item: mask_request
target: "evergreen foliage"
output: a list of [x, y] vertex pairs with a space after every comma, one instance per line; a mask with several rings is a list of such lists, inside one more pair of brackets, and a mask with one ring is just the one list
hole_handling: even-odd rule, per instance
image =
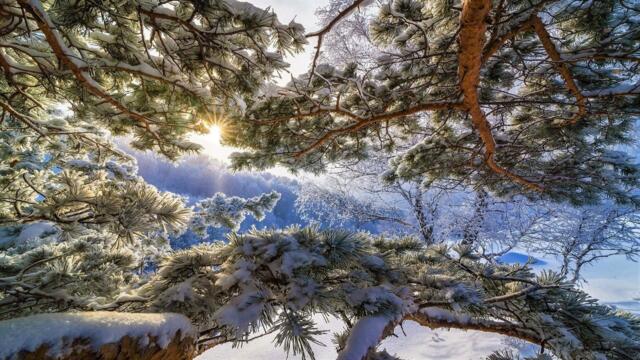
[[[44, 137], [70, 133], [79, 140], [85, 140], [75, 133], [94, 132], [97, 124], [117, 135], [122, 134], [133, 136], [133, 146], [142, 149], [153, 149], [173, 158], [184, 152], [196, 150], [199, 146], [186, 140], [185, 134], [195, 131], [204, 132], [206, 125], [219, 120], [216, 111], [230, 104], [243, 105], [242, 95], [250, 94], [275, 71], [284, 69], [287, 65], [282, 59], [284, 52], [297, 50], [305, 43], [301, 26], [293, 22], [287, 25], [280, 24], [272, 12], [232, 0], [168, 2], [150, 1], [55, 1], [22, 0], [3, 3], [0, 9], [3, 42], [0, 62], [4, 75], [0, 81], [0, 88], [5, 97], [1, 104], [2, 109], [22, 125], [30, 127]], [[72, 122], [52, 119], [47, 114], [56, 103], [62, 103], [76, 114]]]
[[[263, 168], [278, 164], [294, 169], [322, 171], [336, 161], [353, 162], [367, 157], [370, 152], [395, 150], [409, 137], [420, 138], [414, 146], [395, 155], [385, 176], [390, 182], [396, 179], [417, 180], [427, 186], [439, 180], [488, 188], [501, 195], [526, 192], [529, 196], [591, 204], [607, 196], [622, 202], [637, 202], [636, 195], [627, 191], [638, 186], [638, 170], [630, 155], [613, 147], [633, 141], [631, 130], [638, 113], [638, 33], [640, 12], [637, 6], [618, 0], [596, 1], [543, 0], [501, 1], [477, 0], [460, 2], [416, 0], [398, 0], [370, 5], [366, 10], [373, 13], [365, 39], [376, 49], [369, 58], [353, 57], [348, 64], [314, 62], [308, 73], [297, 78], [276, 93], [268, 92], [247, 100], [247, 113], [234, 119], [234, 131], [227, 136], [228, 143], [250, 149], [235, 155], [235, 166]], [[334, 1], [343, 6], [334, 18], [348, 17], [350, 2]], [[329, 21], [326, 27], [311, 36], [321, 37], [337, 25]], [[268, 137], [269, 141], [253, 142], [257, 136]]]
[[[308, 346], [319, 332], [311, 320], [313, 314], [331, 315], [351, 324], [381, 315], [393, 326], [402, 320], [414, 320], [427, 326], [471, 329], [501, 333], [541, 344], [562, 359], [591, 358], [627, 359], [626, 355], [640, 350], [640, 319], [599, 304], [556, 273], [546, 271], [536, 275], [526, 265], [500, 265], [479, 261], [469, 246], [426, 246], [417, 239], [374, 239], [362, 234], [293, 228], [282, 231], [262, 231], [232, 236], [228, 244], [205, 245], [177, 253], [166, 260], [155, 277], [136, 292], [152, 300], [152, 308], [185, 313], [201, 327], [202, 344], [231, 341], [242, 342], [261, 332], [276, 332], [278, 340], [286, 349], [310, 355]], [[345, 350], [345, 343], [338, 341], [338, 349]], [[357, 336], [371, 336], [366, 332]]]
[[[201, 349], [226, 342], [243, 343], [265, 333], [276, 333], [276, 343], [290, 352], [313, 358], [310, 346], [322, 332], [314, 324], [312, 315], [330, 315], [342, 320], [348, 328], [337, 340], [338, 359], [392, 359], [376, 345], [404, 320], [413, 320], [425, 326], [488, 331], [527, 340], [563, 359], [627, 359], [640, 352], [640, 318], [598, 303], [574, 285], [581, 266], [615, 250], [638, 254], [636, 218], [638, 169], [622, 146], [633, 141], [631, 129], [640, 105], [638, 63], [640, 9], [631, 1], [463, 0], [338, 1], [324, 28], [307, 35], [298, 23], [281, 24], [273, 13], [236, 0], [117, 1], [7, 0], [0, 4], [0, 319], [36, 313], [88, 310], [175, 312], [187, 315], [199, 329]], [[555, 234], [538, 233], [565, 246], [567, 262], [560, 272], [535, 273], [527, 265], [503, 265], [479, 252], [474, 240], [428, 245], [414, 238], [380, 238], [340, 231], [294, 228], [229, 235], [228, 241], [211, 241], [178, 251], [169, 250], [167, 238], [190, 230], [204, 235], [209, 226], [236, 229], [248, 213], [259, 219], [280, 199], [275, 192], [246, 200], [217, 194], [190, 207], [179, 195], [159, 191], [136, 175], [136, 162], [112, 144], [110, 136], [128, 136], [134, 148], [156, 151], [171, 159], [199, 148], [186, 138], [225, 117], [226, 141], [247, 151], [234, 157], [236, 167], [264, 168], [278, 163], [294, 170], [324, 171], [330, 163], [363, 160], [373, 151], [387, 151], [394, 155], [383, 177], [389, 182], [474, 186], [495, 196], [516, 195], [582, 204], [623, 202], [625, 206], [576, 224], [573, 217], [555, 219], [580, 229], [568, 244]], [[374, 17], [363, 16], [371, 42], [361, 62], [338, 66], [320, 63], [323, 38], [361, 5]], [[300, 50], [310, 37], [319, 40], [309, 72], [281, 89], [266, 83], [287, 66], [282, 55]], [[414, 147], [402, 148], [410, 139], [419, 139]], [[496, 353], [494, 360], [511, 356], [507, 353]]]
[[121, 293], [145, 279], [145, 271], [169, 251], [168, 238], [189, 228], [200, 232], [211, 226], [237, 228], [248, 213], [260, 218], [273, 208], [280, 195], [273, 193], [247, 200], [217, 194], [191, 208], [176, 194], [160, 192], [137, 175], [136, 161], [110, 143], [109, 136], [127, 134], [136, 148], [155, 150], [170, 158], [199, 148], [185, 139], [189, 132], [206, 130], [205, 126], [216, 120], [217, 110], [231, 102], [241, 102], [240, 95], [249, 93], [275, 70], [283, 69], [282, 52], [296, 49], [303, 41], [298, 24], [281, 25], [271, 12], [233, 1], [183, 3], [178, 6], [156, 2], [75, 2], [35, 0], [0, 3], [0, 67], [3, 71], [0, 80], [0, 220], [3, 236], [0, 246], [0, 318], [36, 312], [75, 309], [111, 309], [131, 300]]

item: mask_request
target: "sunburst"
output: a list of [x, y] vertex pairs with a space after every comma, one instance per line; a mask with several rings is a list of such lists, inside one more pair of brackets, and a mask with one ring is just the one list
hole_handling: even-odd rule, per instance
[[199, 144], [203, 147], [202, 153], [220, 160], [226, 161], [231, 153], [234, 151], [233, 148], [223, 145], [222, 140], [227, 123], [225, 117], [215, 111], [207, 115], [205, 122], [207, 125], [207, 133], [201, 134], [196, 134], [192, 135], [191, 140]]

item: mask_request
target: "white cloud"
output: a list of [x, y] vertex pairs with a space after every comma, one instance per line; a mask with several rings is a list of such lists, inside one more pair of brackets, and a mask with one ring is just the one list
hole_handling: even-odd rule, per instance
[[583, 274], [587, 281], [583, 286], [585, 291], [595, 298], [603, 302], [611, 302], [631, 300], [633, 298], [640, 297], [640, 263], [628, 260], [625, 256], [615, 256], [608, 258], [602, 259], [591, 266], [586, 267]]

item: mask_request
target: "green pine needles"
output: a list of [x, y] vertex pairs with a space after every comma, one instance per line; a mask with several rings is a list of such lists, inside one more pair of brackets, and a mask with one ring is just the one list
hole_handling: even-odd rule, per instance
[[[578, 288], [580, 269], [607, 254], [637, 255], [638, 168], [630, 149], [635, 143], [634, 127], [640, 111], [640, 9], [637, 2], [625, 0], [449, 0], [334, 1], [320, 13], [325, 25], [311, 34], [295, 21], [283, 25], [272, 11], [234, 0], [106, 0], [9, 0], [0, 2], [0, 320], [49, 312], [108, 310], [182, 313], [198, 327], [200, 351], [229, 341], [239, 345], [270, 333], [286, 351], [313, 360], [312, 347], [324, 331], [316, 327], [315, 316], [333, 317], [344, 323], [346, 330], [335, 339], [339, 360], [394, 359], [377, 345], [407, 319], [431, 328], [454, 328], [492, 332], [528, 341], [541, 347], [538, 359], [633, 359], [640, 351], [640, 318], [598, 303]], [[248, 214], [260, 220], [274, 207], [281, 196], [275, 192], [248, 199], [218, 195], [192, 203], [179, 195], [160, 191], [137, 175], [136, 161], [113, 142], [128, 141], [134, 148], [152, 151], [172, 160], [201, 148], [187, 139], [217, 122], [225, 122], [224, 141], [243, 150], [232, 157], [234, 168], [264, 169], [279, 164], [293, 171], [322, 172], [335, 165], [351, 167], [382, 154], [391, 159], [384, 169], [372, 171], [388, 184], [414, 183], [417, 211], [424, 212], [421, 198], [437, 185], [441, 191], [478, 191], [478, 223], [491, 218], [489, 200], [513, 201], [517, 196], [556, 205], [561, 214], [543, 224], [559, 227], [530, 237], [530, 249], [550, 236], [562, 254], [538, 247], [539, 252], [569, 259], [559, 271], [535, 271], [528, 265], [504, 265], [478, 247], [476, 223], [459, 230], [466, 241], [434, 238], [435, 213], [418, 216], [422, 240], [414, 235], [399, 237], [297, 227], [232, 234], [226, 239], [207, 239], [210, 227], [226, 227], [236, 232]], [[358, 213], [358, 222], [384, 219], [410, 226], [395, 207], [379, 207], [348, 196], [308, 191], [303, 204]], [[317, 44], [308, 72], [279, 87], [273, 84], [276, 75], [286, 72], [285, 55], [301, 51], [310, 40]], [[189, 230], [200, 235], [204, 243], [187, 249], [171, 250], [168, 239]], [[611, 209], [577, 221], [568, 207], [604, 204]], [[558, 234], [561, 225], [579, 229], [569, 240]], [[503, 350], [489, 359], [512, 359], [518, 356]], [[507, 228], [488, 231], [500, 238]]]

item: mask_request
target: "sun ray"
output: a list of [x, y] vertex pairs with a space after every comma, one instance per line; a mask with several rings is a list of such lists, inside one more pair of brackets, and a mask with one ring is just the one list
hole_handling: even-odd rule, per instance
[[216, 159], [227, 162], [229, 156], [234, 150], [233, 148], [223, 145], [222, 140], [225, 129], [226, 119], [221, 114], [215, 111], [208, 114], [207, 115], [203, 122], [206, 124], [206, 133], [192, 135], [191, 139], [203, 147], [202, 153]]

